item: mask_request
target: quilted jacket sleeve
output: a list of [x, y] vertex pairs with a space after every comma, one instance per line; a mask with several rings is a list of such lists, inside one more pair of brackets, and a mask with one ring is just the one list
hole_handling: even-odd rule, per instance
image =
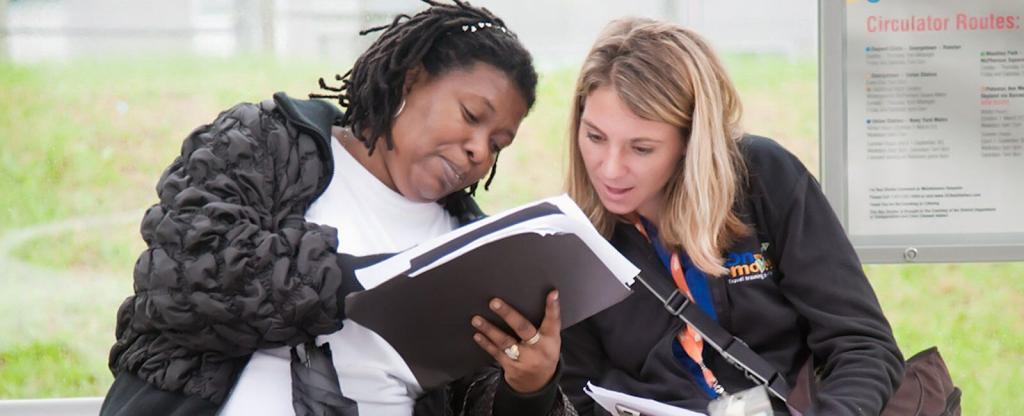
[[558, 386], [557, 378], [546, 388], [543, 394], [553, 396], [553, 400], [536, 400], [536, 398], [518, 396], [511, 392], [502, 379], [502, 373], [498, 368], [489, 367], [472, 376], [458, 381], [451, 386], [452, 396], [448, 399], [452, 402], [450, 409], [451, 414], [461, 416], [499, 416], [511, 414], [526, 416], [532, 415], [541, 416], [576, 416], [577, 413], [569, 400]]
[[[305, 221], [303, 214], [325, 179], [323, 162], [312, 137], [294, 128], [267, 104], [240, 104], [220, 114], [214, 122], [196, 129], [184, 142], [180, 154], [162, 176], [157, 187], [159, 202], [146, 212], [140, 229], [148, 248], [137, 260], [134, 272], [134, 295], [125, 301], [118, 312], [117, 341], [111, 354], [111, 367], [123, 367], [137, 337], [147, 334], [191, 351], [219, 353], [225, 357], [242, 357], [264, 347], [298, 344], [316, 335], [338, 330], [343, 313], [343, 295], [359, 287], [345, 266], [347, 256], [338, 254], [335, 229]], [[150, 339], [146, 348], [156, 348]]]

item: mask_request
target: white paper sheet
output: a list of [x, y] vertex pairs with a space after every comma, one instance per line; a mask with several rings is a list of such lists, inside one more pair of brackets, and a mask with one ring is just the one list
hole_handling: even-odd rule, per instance
[[596, 403], [613, 415], [634, 415], [629, 411], [637, 412], [644, 416], [707, 416], [704, 414], [658, 402], [653, 400], [642, 398], [611, 390], [604, 389], [589, 382], [583, 391], [593, 398]]
[[527, 233], [535, 233], [543, 235], [558, 233], [575, 234], [588, 246], [614, 275], [627, 287], [632, 284], [634, 277], [639, 274], [639, 270], [604, 239], [591, 224], [588, 218], [568, 196], [563, 194], [512, 209], [476, 222], [418, 245], [389, 259], [368, 267], [356, 271], [356, 276], [365, 289], [370, 289], [410, 269], [411, 260], [449, 241], [492, 223], [524, 208], [544, 203], [550, 203], [558, 207], [563, 213], [531, 219], [486, 235], [412, 273], [413, 277], [475, 248], [511, 235]]

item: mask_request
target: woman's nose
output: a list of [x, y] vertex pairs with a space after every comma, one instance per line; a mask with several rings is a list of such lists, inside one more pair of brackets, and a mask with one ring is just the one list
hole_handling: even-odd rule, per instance
[[475, 131], [465, 144], [464, 149], [470, 162], [476, 164], [489, 162], [491, 157], [492, 149], [490, 143], [490, 137], [488, 133], [484, 131]]
[[601, 166], [601, 173], [604, 178], [609, 179], [614, 179], [622, 176], [626, 171], [626, 165], [622, 153], [614, 149], [608, 149], [605, 153]]

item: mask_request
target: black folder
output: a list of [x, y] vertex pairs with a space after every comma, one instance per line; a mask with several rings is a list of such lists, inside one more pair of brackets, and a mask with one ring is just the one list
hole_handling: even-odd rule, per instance
[[540, 204], [445, 243], [413, 260], [411, 269], [369, 290], [350, 294], [346, 299], [346, 317], [378, 333], [400, 354], [425, 390], [439, 387], [490, 364], [494, 360], [472, 340], [475, 329], [470, 324], [471, 316], [480, 315], [503, 328], [510, 335], [515, 335], [488, 307], [489, 300], [499, 297], [518, 310], [537, 327], [544, 317], [546, 294], [553, 289], [558, 289], [563, 329], [623, 300], [631, 292], [605, 265], [580, 237], [571, 233], [545, 235], [534, 233], [514, 234], [485, 244], [413, 277], [416, 270], [484, 235], [514, 223], [546, 215], [562, 215], [556, 206]]

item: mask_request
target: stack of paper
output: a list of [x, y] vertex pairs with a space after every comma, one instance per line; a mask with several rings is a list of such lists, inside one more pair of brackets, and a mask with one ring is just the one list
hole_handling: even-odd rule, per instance
[[369, 289], [403, 273], [411, 278], [479, 247], [514, 235], [531, 233], [539, 235], [572, 234], [580, 238], [584, 243], [624, 285], [629, 286], [640, 270], [617, 252], [593, 227], [588, 218], [568, 196], [562, 195], [518, 207], [473, 223], [415, 246], [387, 260], [356, 271], [358, 279], [365, 289]]
[[501, 298], [538, 327], [544, 316], [546, 296], [552, 289], [559, 289], [562, 326], [567, 327], [621, 301], [630, 293], [629, 286], [639, 271], [604, 239], [570, 198], [564, 195], [534, 203], [482, 220], [421, 244], [375, 265], [356, 271], [357, 278], [368, 290], [351, 294], [346, 299], [346, 313], [349, 318], [379, 334], [396, 350], [425, 389], [443, 385], [491, 363], [493, 359], [471, 339], [475, 330], [468, 324], [472, 316], [480, 315], [513, 334], [487, 306], [492, 298]]
[[596, 403], [613, 415], [618, 416], [703, 416], [704, 414], [669, 405], [652, 400], [629, 395], [619, 392], [605, 389], [588, 382], [584, 391], [593, 398]]

